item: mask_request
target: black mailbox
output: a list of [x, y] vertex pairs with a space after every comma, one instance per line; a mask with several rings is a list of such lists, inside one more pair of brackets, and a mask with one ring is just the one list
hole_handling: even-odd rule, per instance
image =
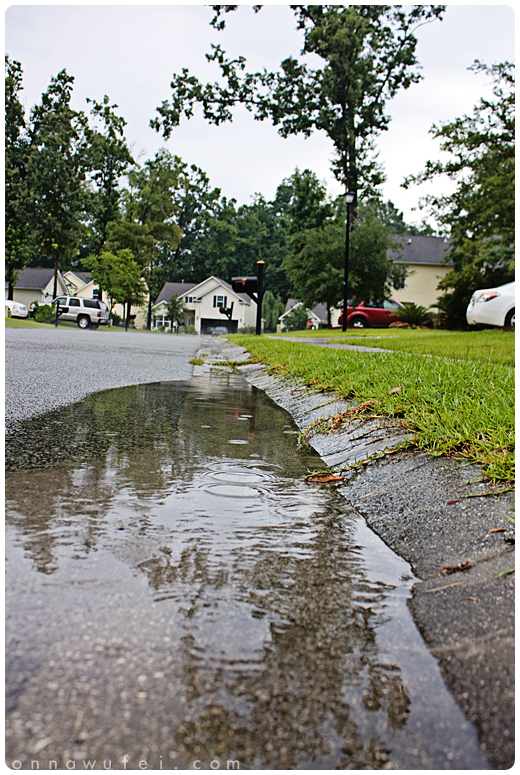
[[256, 294], [258, 290], [258, 282], [257, 277], [232, 277], [231, 282], [233, 291], [237, 293], [246, 293], [253, 298], [255, 298], [254, 294]]
[[226, 315], [226, 317], [230, 320], [231, 320], [233, 312], [234, 304], [234, 302], [232, 302], [230, 307], [225, 307], [223, 306], [219, 307], [219, 310], [220, 314]]

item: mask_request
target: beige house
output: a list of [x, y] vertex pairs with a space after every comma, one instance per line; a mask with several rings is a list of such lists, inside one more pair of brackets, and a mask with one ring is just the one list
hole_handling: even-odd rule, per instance
[[[236, 293], [228, 283], [218, 278], [211, 276], [199, 284], [189, 283], [166, 283], [160, 293], [153, 308], [154, 328], [163, 325], [170, 326], [165, 317], [167, 304], [174, 295], [182, 299], [186, 308], [190, 313], [186, 323], [195, 327], [196, 333], [201, 334], [210, 333], [215, 327], [224, 327], [231, 333], [236, 332], [239, 328], [256, 326], [256, 302], [246, 293]], [[219, 307], [231, 308], [232, 305], [233, 309], [230, 318], [220, 312]]]
[[[54, 287], [54, 268], [26, 268], [17, 272], [19, 278], [13, 290], [13, 300], [24, 304], [29, 307], [31, 303], [36, 301], [40, 304], [52, 301], [54, 297], [53, 293]], [[57, 294], [62, 295], [68, 293], [66, 282], [63, 275], [58, 270], [57, 283]], [[8, 287], [6, 283], [6, 299], [8, 292]]]
[[437, 288], [439, 282], [451, 268], [449, 264], [445, 263], [444, 259], [451, 246], [451, 240], [445, 238], [428, 236], [405, 236], [397, 237], [398, 246], [388, 252], [388, 257], [398, 265], [405, 264], [408, 269], [408, 275], [406, 279], [404, 288], [391, 291], [391, 297], [403, 303], [408, 302], [437, 309], [436, 302], [441, 293]]

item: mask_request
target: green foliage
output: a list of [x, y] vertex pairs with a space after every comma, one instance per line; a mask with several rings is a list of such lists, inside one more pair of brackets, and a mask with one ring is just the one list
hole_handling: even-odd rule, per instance
[[373, 140], [387, 128], [390, 118], [385, 112], [386, 101], [420, 79], [415, 52], [417, 41], [415, 35], [416, 28], [441, 16], [444, 6], [412, 6], [407, 12], [400, 6], [315, 6], [293, 6], [298, 29], [302, 30], [304, 38], [302, 54], [320, 58], [324, 65], [314, 68], [291, 57], [284, 60], [277, 72], [245, 73], [246, 63], [242, 56], [230, 61], [220, 46], [212, 46], [213, 52], [206, 57], [220, 67], [223, 82], [203, 85], [185, 69], [172, 77], [172, 102], [164, 101], [157, 111], [160, 116], [151, 121], [151, 126], [168, 138], [173, 128], [179, 125], [182, 115], [191, 119], [196, 104], [201, 103], [205, 118], [217, 125], [232, 119], [232, 109], [240, 103], [259, 120], [270, 119], [284, 138], [297, 133], [308, 137], [315, 131], [324, 131], [332, 141], [336, 154], [333, 165], [336, 176], [347, 188], [366, 197], [376, 191], [384, 177], [373, 155]]
[[166, 314], [165, 316], [167, 320], [171, 321], [173, 330], [173, 323], [184, 320], [188, 316], [189, 312], [184, 306], [182, 298], [179, 298], [174, 294], [166, 306]]
[[390, 327], [400, 327], [402, 324], [412, 328], [433, 326], [433, 313], [423, 306], [414, 304], [407, 304], [407, 305], [395, 311], [395, 315], [399, 321], [390, 324]]
[[36, 301], [36, 305], [34, 313], [34, 321], [41, 323], [46, 323], [50, 324], [55, 322], [56, 313], [55, 309], [55, 305], [46, 305], [48, 304], [39, 305]]
[[[375, 400], [374, 413], [399, 418], [411, 437], [410, 446], [425, 450], [436, 456], [449, 454], [483, 466], [484, 475], [495, 481], [514, 479], [514, 370], [486, 362], [461, 361], [443, 357], [436, 358], [411, 356], [406, 353], [366, 353], [326, 349], [261, 337], [241, 338], [233, 335], [233, 341], [245, 347], [256, 359], [273, 367], [280, 373], [293, 377], [317, 389], [332, 390], [357, 401]], [[405, 332], [430, 336], [435, 332]], [[401, 391], [393, 392], [394, 387], [401, 387]]]
[[8, 298], [13, 299], [13, 288], [17, 280], [17, 270], [23, 269], [29, 261], [33, 247], [32, 233], [29, 224], [31, 203], [27, 175], [27, 166], [29, 151], [29, 145], [25, 131], [26, 127], [24, 109], [19, 97], [22, 88], [22, 68], [19, 62], [10, 60], [6, 55], [5, 60], [5, 160], [5, 278], [9, 285]]
[[449, 229], [454, 245], [449, 255], [454, 267], [439, 284], [438, 289], [446, 292], [439, 299], [439, 307], [444, 311], [447, 325], [454, 327], [466, 327], [465, 311], [473, 290], [504, 284], [514, 278], [515, 209], [514, 160], [515, 156], [514, 79], [514, 65], [506, 62], [489, 67], [477, 61], [470, 69], [492, 76], [494, 80], [492, 100], [481, 99], [470, 116], [465, 116], [439, 126], [434, 125], [430, 131], [434, 137], [441, 140], [441, 149], [451, 156], [447, 162], [441, 161], [428, 162], [423, 172], [406, 180], [405, 187], [444, 175], [457, 184], [454, 193], [440, 197], [431, 196], [423, 198], [422, 205], [431, 209], [443, 227]]
[[89, 215], [87, 241], [90, 253], [99, 253], [105, 244], [108, 236], [108, 224], [120, 218], [119, 204], [121, 195], [120, 180], [134, 162], [129, 150], [124, 134], [125, 120], [113, 111], [119, 106], [109, 104], [109, 99], [106, 94], [101, 103], [87, 98], [87, 102], [92, 104], [91, 115], [96, 123], [101, 126], [101, 130], [89, 126], [86, 131], [87, 146], [86, 151], [86, 163], [89, 173], [88, 178], [90, 185], [86, 191], [87, 200], [86, 205]]
[[276, 328], [279, 322], [279, 318], [283, 313], [285, 309], [285, 305], [279, 295], [275, 296], [269, 289], [263, 294], [262, 309], [262, 317], [264, 320], [264, 327], [266, 331], [276, 331]]
[[326, 303], [328, 311], [342, 300], [345, 241], [345, 227], [334, 223], [330, 223], [322, 228], [309, 229], [293, 235], [290, 241], [290, 251], [284, 262], [284, 267], [295, 290], [296, 297], [303, 302], [304, 307], [311, 309], [318, 303]]
[[63, 69], [51, 82], [40, 103], [31, 110], [29, 134], [30, 150], [27, 166], [27, 172], [32, 202], [31, 215], [31, 224], [38, 246], [48, 259], [53, 258], [56, 272], [63, 260], [70, 259], [78, 252], [82, 231], [81, 225], [84, 205], [84, 183], [86, 175], [85, 155], [86, 151], [86, 117], [81, 113], [71, 108], [71, 101], [74, 78]]
[[309, 317], [306, 307], [302, 304], [299, 304], [292, 308], [282, 322], [283, 330], [289, 332], [302, 330], [307, 328], [307, 324]]
[[[322, 228], [309, 229], [295, 234], [290, 238], [290, 251], [283, 264], [295, 290], [295, 294], [308, 309], [319, 303], [325, 303], [329, 312], [330, 325], [330, 310], [342, 303], [345, 254], [345, 226], [342, 221], [343, 209], [338, 206], [339, 217], [326, 223]], [[390, 245], [389, 231], [368, 207], [361, 207], [350, 237], [349, 260], [349, 296], [358, 302], [367, 299], [383, 298], [388, 290], [388, 276], [394, 270], [387, 257], [387, 250]]]
[[121, 249], [116, 252], [105, 251], [99, 256], [90, 256], [82, 262], [92, 273], [92, 278], [99, 288], [107, 293], [110, 300], [110, 309], [114, 303], [136, 305], [143, 304], [147, 289], [142, 277], [142, 267], [134, 258], [132, 251], [128, 249]]

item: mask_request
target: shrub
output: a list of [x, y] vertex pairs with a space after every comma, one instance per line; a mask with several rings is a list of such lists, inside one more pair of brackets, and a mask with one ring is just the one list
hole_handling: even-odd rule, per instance
[[390, 327], [399, 328], [427, 328], [433, 326], [433, 313], [423, 306], [414, 304], [408, 304], [403, 308], [399, 308], [395, 314], [398, 320], [390, 324]]
[[46, 304], [40, 305], [36, 302], [36, 307], [34, 313], [34, 321], [42, 323], [55, 323], [55, 305], [48, 305]]

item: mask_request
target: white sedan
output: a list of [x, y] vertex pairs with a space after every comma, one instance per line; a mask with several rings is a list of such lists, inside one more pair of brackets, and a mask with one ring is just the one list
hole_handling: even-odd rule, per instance
[[488, 325], [510, 327], [515, 327], [515, 281], [495, 288], [477, 290], [472, 296], [468, 306], [466, 316], [468, 324], [473, 325], [477, 325], [481, 324]]
[[18, 302], [5, 299], [5, 317], [11, 317], [26, 318], [28, 315], [28, 310], [27, 306]]

